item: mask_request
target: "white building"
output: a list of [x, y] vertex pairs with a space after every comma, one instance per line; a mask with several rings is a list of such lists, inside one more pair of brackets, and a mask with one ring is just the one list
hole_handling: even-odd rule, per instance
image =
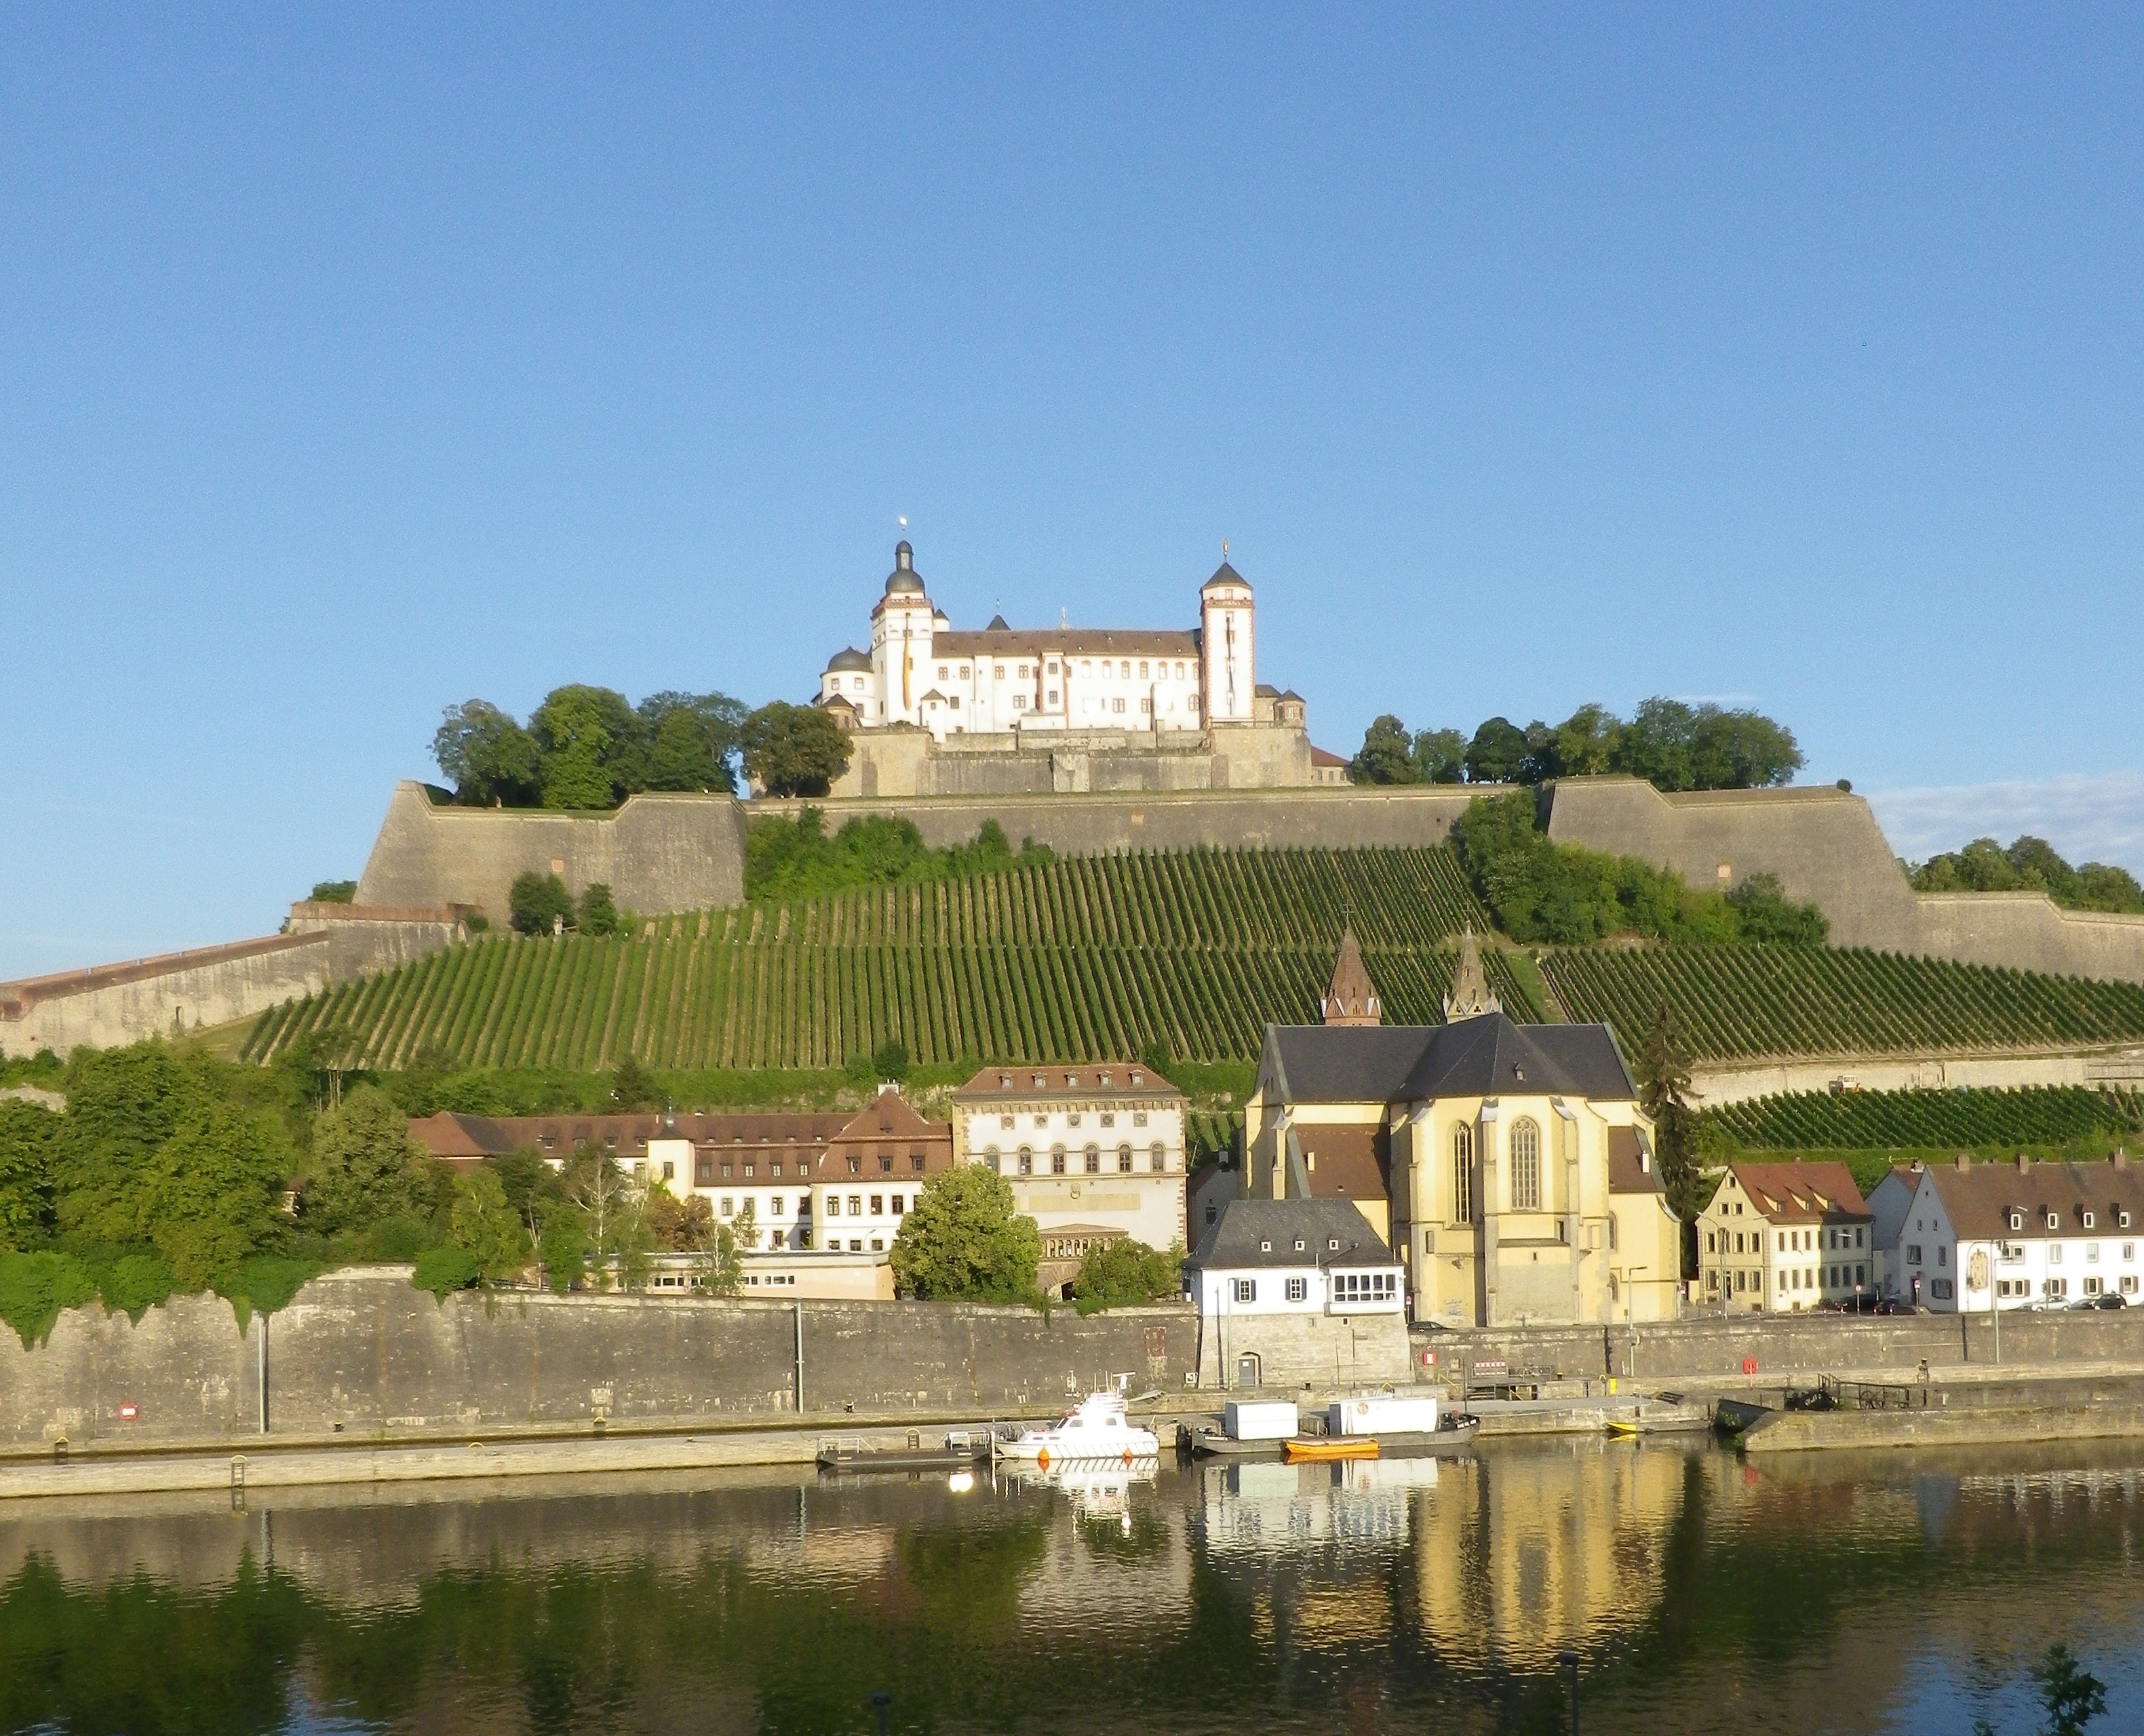
[[1022, 1064], [985, 1067], [951, 1095], [955, 1160], [983, 1163], [1010, 1182], [1016, 1210], [1035, 1219], [1045, 1242], [1064, 1249], [1124, 1237], [1159, 1249], [1185, 1245], [1185, 1099], [1173, 1084], [1138, 1062], [1066, 1064]]
[[2140, 1299], [2139, 1228], [2144, 1222], [2144, 1181], [2119, 1152], [2105, 1163], [2036, 1163], [2021, 1154], [2014, 1163], [1976, 1164], [1962, 1154], [1954, 1164], [1895, 1168], [1871, 1194], [1870, 1206], [1886, 1230], [1895, 1222], [1896, 1242], [1884, 1250], [1885, 1293], [1942, 1312], [2067, 1305], [2113, 1294], [2132, 1304]]
[[1735, 1163], [1698, 1219], [1699, 1301], [1725, 1312], [1797, 1312], [1876, 1293], [1876, 1262], [1872, 1214], [1845, 1164], [1838, 1162]]
[[869, 652], [849, 648], [836, 653], [822, 673], [820, 701], [848, 729], [874, 730], [903, 724], [921, 727], [939, 742], [949, 736], [1034, 731], [1203, 731], [1210, 724], [1260, 722], [1303, 724], [1303, 701], [1293, 693], [1258, 693], [1254, 672], [1254, 608], [1250, 587], [1225, 561], [1199, 589], [1199, 625], [1189, 631], [1070, 627], [1017, 631], [996, 617], [983, 631], [957, 631], [927, 596], [904, 540], [881, 599], [871, 612]]

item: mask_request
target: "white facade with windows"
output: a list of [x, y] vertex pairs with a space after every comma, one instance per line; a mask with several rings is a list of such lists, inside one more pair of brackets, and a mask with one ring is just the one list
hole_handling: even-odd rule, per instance
[[1794, 1312], [1850, 1302], [1856, 1296], [1875, 1296], [1878, 1287], [1873, 1215], [1843, 1163], [1735, 1163], [1729, 1168], [1697, 1223], [1700, 1302], [1725, 1312]]
[[1015, 630], [998, 618], [981, 632], [956, 631], [926, 593], [907, 543], [901, 543], [882, 597], [871, 613], [869, 651], [846, 649], [834, 656], [822, 674], [820, 704], [836, 710], [848, 728], [874, 729], [905, 724], [926, 728], [934, 737], [1019, 731], [1203, 731], [1210, 724], [1252, 722], [1255, 715], [1254, 606], [1250, 587], [1225, 561], [1199, 591], [1199, 627], [1194, 631], [1072, 628]]
[[1870, 1198], [1885, 1227], [1896, 1221], [1895, 1245], [1885, 1250], [1885, 1294], [1939, 1312], [2069, 1306], [2118, 1296], [2126, 1305], [2143, 1302], [2144, 1188], [2123, 1158], [2102, 1164], [2035, 1164], [2022, 1158], [2012, 1163], [1943, 1165], [1893, 1170]]
[[1109, 1230], [1157, 1248], [1185, 1245], [1185, 1102], [1175, 1087], [1139, 1063], [986, 1067], [952, 1095], [955, 1159], [983, 1164], [1010, 1182], [1016, 1210], [1035, 1218], [1045, 1234], [1070, 1228]]

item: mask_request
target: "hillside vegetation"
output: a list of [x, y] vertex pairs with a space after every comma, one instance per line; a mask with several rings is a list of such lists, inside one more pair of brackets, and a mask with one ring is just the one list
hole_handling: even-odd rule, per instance
[[[1491, 927], [1449, 851], [1194, 851], [1041, 861], [975, 876], [662, 919], [631, 939], [486, 939], [262, 1015], [244, 1054], [265, 1059], [305, 1033], [326, 1033], [358, 1061], [396, 1066], [420, 1055], [454, 1066], [603, 1068], [628, 1055], [663, 1068], [836, 1068], [895, 1043], [921, 1065], [964, 1059], [1041, 1059], [1165, 1051], [1194, 1061], [1254, 1055], [1265, 1021], [1314, 1019], [1342, 925], [1352, 920], [1393, 1021], [1434, 1021], [1452, 967], [1447, 943], [1462, 926]], [[1494, 953], [1486, 958], [1492, 984], [1517, 1014], [1534, 1016], [1533, 1002]]]
[[1714, 1059], [1802, 1054], [1901, 1053], [1931, 1049], [1997, 1049], [2116, 1042], [2144, 1036], [2144, 985], [2052, 976], [1867, 950], [1769, 947], [1734, 945], [1556, 951], [1542, 958], [1541, 974], [1563, 1009], [1575, 1020], [1609, 1022], [1630, 1053], [1663, 1004], [1676, 1016], [1694, 1056]]
[[1981, 1148], [2057, 1145], [2097, 1135], [2133, 1137], [2144, 1129], [2144, 1104], [2134, 1093], [2097, 1091], [2081, 1087], [2037, 1087], [2013, 1089], [1926, 1090], [1891, 1093], [1806, 1093], [1773, 1095], [1701, 1112], [1700, 1136], [1710, 1143], [1714, 1136], [1742, 1150], [1860, 1150], [1895, 1148]]

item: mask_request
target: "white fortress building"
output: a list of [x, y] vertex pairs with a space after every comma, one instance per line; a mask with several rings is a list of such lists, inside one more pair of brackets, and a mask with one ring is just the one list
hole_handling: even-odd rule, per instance
[[837, 652], [821, 674], [817, 703], [856, 738], [850, 771], [830, 792], [837, 796], [1005, 794], [1056, 790], [1248, 787], [1345, 782], [1344, 761], [1308, 746], [1302, 697], [1258, 683], [1252, 587], [1225, 560], [1199, 589], [1199, 626], [1188, 630], [1072, 627], [1013, 629], [1000, 615], [980, 631], [956, 630], [929, 597], [905, 540], [870, 618], [869, 649]]

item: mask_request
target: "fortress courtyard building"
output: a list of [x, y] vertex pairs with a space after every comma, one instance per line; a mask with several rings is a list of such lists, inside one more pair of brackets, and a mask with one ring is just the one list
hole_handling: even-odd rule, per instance
[[1669, 1207], [1652, 1158], [1652, 1133], [1629, 1071], [1606, 1025], [1516, 1025], [1490, 994], [1472, 936], [1467, 936], [1441, 1025], [1386, 1027], [1357, 948], [1344, 939], [1320, 1026], [1268, 1026], [1247, 1118], [1242, 1193], [1251, 1198], [1347, 1200], [1357, 1209], [1405, 1270], [1411, 1317], [1451, 1327], [1641, 1322], [1675, 1317], [1680, 1302], [1680, 1224]]
[[853, 737], [851, 770], [831, 793], [857, 796], [1007, 793], [1023, 789], [1261, 787], [1342, 781], [1344, 761], [1309, 746], [1302, 697], [1257, 681], [1255, 606], [1250, 585], [1225, 559], [1197, 591], [1197, 625], [1182, 629], [1070, 627], [1012, 628], [1000, 615], [980, 631], [958, 630], [928, 595], [905, 540], [869, 619], [868, 649], [841, 649], [822, 671], [816, 702]]

